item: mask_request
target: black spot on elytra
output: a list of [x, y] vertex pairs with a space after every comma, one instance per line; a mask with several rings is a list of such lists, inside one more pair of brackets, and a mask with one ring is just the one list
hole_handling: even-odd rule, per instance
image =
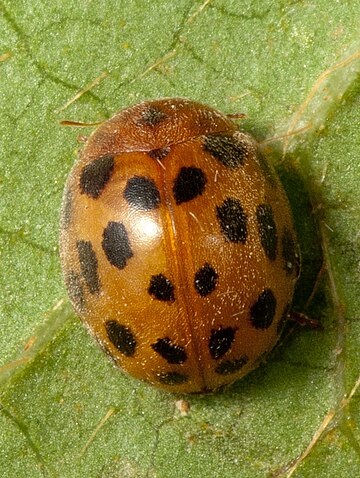
[[134, 207], [136, 209], [148, 211], [149, 210], [155, 209], [159, 206], [160, 202], [160, 194], [158, 189], [153, 179], [143, 176], [134, 176], [128, 180], [124, 192], [124, 196], [130, 206]]
[[72, 213], [73, 195], [71, 190], [70, 189], [66, 189], [64, 194], [62, 207], [61, 216], [61, 224], [64, 229], [68, 228], [70, 224], [71, 220]]
[[172, 302], [175, 300], [174, 293], [174, 287], [170, 280], [162, 274], [152, 275], [150, 280], [150, 284], [148, 288], [148, 293], [154, 298], [161, 301]]
[[270, 327], [273, 321], [276, 311], [276, 299], [271, 289], [265, 289], [259, 296], [256, 302], [251, 306], [250, 313], [251, 322], [253, 326], [257, 329], [266, 329]]
[[162, 373], [156, 374], [156, 375], [158, 379], [159, 383], [166, 385], [180, 385], [185, 383], [190, 379], [187, 375], [176, 372], [164, 372]]
[[238, 372], [242, 367], [246, 365], [249, 359], [245, 354], [244, 356], [242, 356], [238, 359], [229, 360], [225, 360], [218, 364], [215, 369], [215, 372], [219, 374], [220, 375], [229, 375]]
[[127, 232], [125, 227], [122, 223], [116, 222], [109, 222], [103, 232], [103, 236], [102, 247], [110, 264], [120, 269], [124, 269], [128, 261], [133, 255], [133, 254]]
[[166, 157], [169, 153], [170, 151], [170, 147], [163, 147], [165, 148], [161, 148], [148, 151], [147, 154], [153, 159], [160, 161]]
[[80, 178], [80, 187], [81, 193], [86, 194], [94, 199], [98, 198], [105, 187], [111, 176], [114, 168], [114, 157], [111, 155], [107, 155], [93, 161], [84, 167], [81, 173]]
[[114, 320], [110, 320], [105, 322], [105, 326], [108, 337], [112, 344], [125, 356], [130, 357], [135, 354], [136, 346], [136, 342], [135, 337], [130, 328], [121, 324]]
[[221, 327], [218, 329], [212, 329], [211, 334], [209, 341], [209, 348], [210, 354], [213, 359], [218, 359], [222, 357], [225, 353], [229, 351], [233, 342], [235, 338], [235, 335], [237, 328], [229, 327], [225, 328]]
[[73, 304], [76, 311], [80, 312], [84, 310], [86, 304], [84, 290], [82, 285], [80, 276], [74, 271], [70, 271], [65, 277], [65, 282], [69, 295], [70, 299]]
[[242, 165], [245, 161], [249, 153], [249, 146], [244, 142], [235, 137], [237, 136], [220, 134], [216, 133], [217, 134], [210, 134], [204, 138], [203, 148], [219, 161], [229, 168], [236, 168]]
[[270, 185], [271, 187], [275, 188], [277, 185], [276, 175], [274, 171], [271, 167], [266, 159], [260, 151], [258, 151], [257, 154], [257, 160], [260, 167], [264, 176]]
[[234, 198], [227, 198], [221, 205], [216, 207], [216, 215], [218, 219], [221, 230], [227, 240], [237, 243], [245, 243], [247, 236], [247, 217], [239, 200]]
[[289, 275], [295, 272], [295, 275], [298, 277], [300, 269], [300, 262], [298, 249], [294, 237], [292, 233], [289, 229], [285, 227], [283, 231], [282, 238], [281, 243], [282, 241], [282, 255], [284, 262], [283, 267], [287, 275]]
[[278, 241], [277, 231], [272, 208], [269, 204], [262, 204], [257, 206], [256, 213], [258, 228], [261, 244], [267, 257], [273, 261], [276, 259], [277, 249], [277, 239]]
[[181, 364], [185, 362], [187, 358], [187, 355], [184, 348], [180, 346], [175, 344], [167, 337], [156, 340], [158, 341], [150, 346], [170, 364]]
[[76, 244], [80, 265], [81, 273], [91, 294], [99, 292], [100, 288], [100, 283], [98, 275], [98, 261], [94, 250], [90, 241], [78, 240]]
[[207, 181], [206, 177], [204, 173], [201, 169], [194, 167], [182, 167], [176, 178], [174, 182], [173, 191], [174, 197], [177, 205], [191, 200], [202, 194], [204, 190]]
[[154, 127], [163, 122], [167, 117], [168, 116], [157, 108], [152, 106], [150, 106], [141, 112], [141, 113], [139, 117], [136, 122], [139, 126], [145, 126]]
[[195, 288], [201, 297], [204, 297], [208, 295], [215, 289], [218, 276], [216, 270], [209, 264], [207, 263], [199, 269], [195, 274], [194, 285]]

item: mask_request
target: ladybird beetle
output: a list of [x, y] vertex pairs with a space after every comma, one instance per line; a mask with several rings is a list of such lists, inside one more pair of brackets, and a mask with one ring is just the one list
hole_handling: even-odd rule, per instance
[[190, 100], [176, 98], [147, 101], [123, 110], [97, 128], [89, 138], [67, 181], [62, 205], [60, 250], [64, 279], [75, 310], [95, 338], [119, 367], [131, 375], [169, 391], [184, 393], [196, 393], [210, 391], [233, 382], [251, 371], [276, 344], [289, 309], [299, 270], [299, 253], [290, 209], [285, 193], [273, 168], [266, 162], [253, 138], [241, 131], [230, 118], [207, 106]]

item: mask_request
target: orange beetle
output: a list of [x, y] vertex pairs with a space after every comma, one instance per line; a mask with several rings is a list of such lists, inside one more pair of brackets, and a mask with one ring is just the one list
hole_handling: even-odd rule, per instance
[[119, 367], [135, 377], [172, 392], [193, 393], [210, 391], [233, 382], [251, 371], [275, 345], [288, 312], [299, 271], [299, 253], [288, 201], [276, 174], [262, 156], [255, 141], [236, 126], [228, 117], [209, 107], [189, 100], [176, 98], [148, 101], [125, 109], [101, 125], [91, 136], [69, 176], [64, 193], [61, 224], [61, 260], [66, 285], [75, 310], [101, 345]]

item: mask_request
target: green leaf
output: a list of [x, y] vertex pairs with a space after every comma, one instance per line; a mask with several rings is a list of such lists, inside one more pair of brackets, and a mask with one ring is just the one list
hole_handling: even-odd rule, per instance
[[[360, 408], [356, 382], [360, 374], [360, 315], [358, 295], [360, 280], [360, 165], [359, 1], [347, 2], [204, 1], [158, 2], [82, 0], [75, 2], [42, 2], [38, 0], [6, 0], [0, 2], [0, 135], [1, 141], [0, 186], [0, 251], [1, 255], [0, 342], [0, 471], [8, 478], [129, 477], [299, 477], [357, 476], [360, 462]], [[152, 388], [120, 373], [102, 354], [71, 311], [61, 277], [58, 253], [58, 221], [63, 184], [76, 158], [78, 135], [89, 135], [93, 128], [74, 129], [60, 126], [60, 120], [92, 122], [104, 120], [122, 108], [147, 98], [183, 96], [206, 103], [227, 113], [246, 113], [240, 126], [261, 141], [267, 154], [276, 164], [292, 204], [303, 253], [303, 273], [298, 286], [294, 307], [321, 321], [322, 329], [295, 328], [260, 368], [220, 394], [176, 397]], [[177, 407], [186, 407], [186, 399], [190, 409], [181, 414]]]

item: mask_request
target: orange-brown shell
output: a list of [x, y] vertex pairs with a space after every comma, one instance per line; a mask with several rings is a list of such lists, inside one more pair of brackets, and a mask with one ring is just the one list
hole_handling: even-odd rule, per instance
[[273, 169], [265, 161], [251, 137], [239, 131], [231, 119], [208, 107], [185, 99], [165, 99], [145, 102], [126, 109], [101, 125], [91, 136], [69, 176], [64, 194], [61, 228], [61, 257], [64, 276], [71, 300], [79, 316], [119, 367], [134, 376], [170, 391], [190, 393], [214, 390], [247, 374], [276, 343], [291, 301], [299, 267], [297, 244], [290, 209], [283, 189]]

